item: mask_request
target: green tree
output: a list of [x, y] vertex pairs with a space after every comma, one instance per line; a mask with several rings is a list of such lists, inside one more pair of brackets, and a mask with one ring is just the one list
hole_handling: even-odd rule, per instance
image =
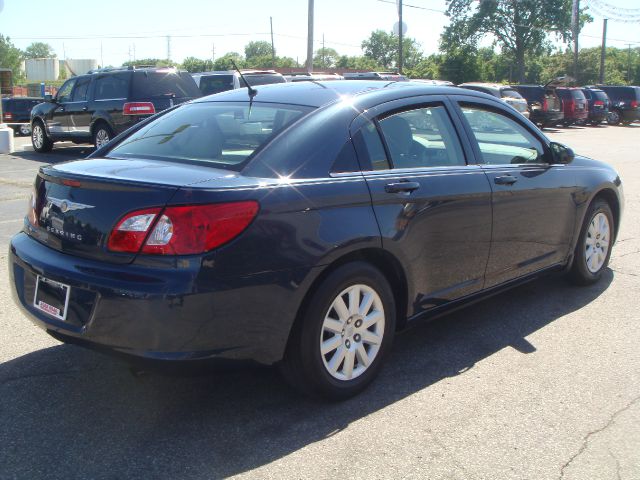
[[67, 79], [68, 77], [67, 69], [66, 66], [61, 65], [60, 68], [59, 73], [58, 80], [62, 81]]
[[[480, 39], [488, 34], [494, 37], [504, 53], [509, 54], [515, 59], [515, 78], [522, 83], [526, 80], [526, 54], [542, 54], [547, 45], [548, 34], [553, 33], [566, 43], [571, 39], [571, 0], [490, 0], [480, 1], [478, 6], [474, 0], [447, 0], [448, 6], [447, 13], [452, 22], [446, 27], [441, 40], [441, 49], [445, 51], [460, 49], [461, 45], [475, 46]], [[590, 21], [591, 18], [583, 14], [580, 22]]]
[[239, 53], [235, 52], [230, 52], [215, 60], [213, 67], [213, 70], [219, 71], [226, 70], [233, 70], [233, 66], [231, 61], [234, 61], [239, 68], [244, 68], [245, 64], [243, 57]]
[[342, 68], [360, 70], [366, 70], [373, 71], [380, 70], [384, 68], [373, 59], [367, 57], [361, 56], [347, 56], [345, 55], [338, 58], [336, 65], [337, 68]]
[[338, 53], [334, 48], [319, 48], [315, 53], [313, 61], [314, 66], [322, 69], [333, 68], [335, 67], [340, 57]]
[[181, 66], [183, 69], [191, 73], [210, 71], [213, 70], [213, 66], [214, 62], [209, 59], [200, 59], [193, 57], [186, 57]]
[[477, 50], [473, 47], [466, 45], [462, 45], [456, 48], [450, 48], [440, 57], [439, 68], [439, 78], [451, 81], [456, 84], [472, 81], [480, 80], [481, 72], [478, 59]]
[[21, 63], [23, 59], [23, 55], [22, 51], [13, 45], [9, 37], [5, 37], [0, 33], [0, 67], [5, 68], [9, 68], [12, 70], [13, 80], [15, 83], [24, 79], [24, 74], [21, 69]]
[[[362, 48], [364, 56], [374, 61], [385, 69], [391, 69], [397, 66], [398, 59], [399, 41], [398, 37], [392, 33], [388, 33], [382, 30], [377, 30], [371, 33], [370, 37], [362, 42]], [[414, 68], [423, 58], [418, 42], [409, 37], [403, 37], [403, 66], [409, 69]]]
[[405, 70], [406, 75], [411, 78], [420, 79], [435, 79], [439, 78], [439, 64], [441, 60], [441, 55], [434, 54], [422, 59], [416, 66]]
[[127, 61], [122, 64], [123, 67], [134, 66], [145, 66], [166, 67], [170, 67], [177, 66], [177, 64], [170, 60], [164, 59], [150, 58], [145, 59], [140, 59], [133, 61]]
[[245, 47], [245, 57], [248, 63], [253, 61], [259, 57], [267, 57], [271, 58], [272, 54], [272, 49], [270, 43], [265, 41], [250, 41]]
[[25, 49], [24, 56], [26, 59], [45, 58], [54, 58], [57, 56], [54, 51], [52, 46], [47, 43], [41, 42], [33, 42]]

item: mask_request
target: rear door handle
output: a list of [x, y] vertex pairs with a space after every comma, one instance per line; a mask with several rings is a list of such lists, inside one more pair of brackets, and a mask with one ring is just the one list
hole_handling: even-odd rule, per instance
[[385, 191], [388, 193], [409, 193], [413, 191], [418, 189], [421, 185], [417, 182], [403, 181], [402, 182], [392, 183], [385, 185]]
[[512, 185], [517, 182], [517, 178], [511, 175], [505, 175], [503, 176], [495, 177], [494, 182], [498, 185]]

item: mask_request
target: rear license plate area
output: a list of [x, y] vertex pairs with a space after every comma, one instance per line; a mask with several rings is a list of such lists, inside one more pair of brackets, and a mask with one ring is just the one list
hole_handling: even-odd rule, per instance
[[35, 290], [33, 304], [35, 308], [60, 321], [65, 321], [67, 317], [67, 313], [71, 288], [70, 286], [38, 275], [36, 279]]

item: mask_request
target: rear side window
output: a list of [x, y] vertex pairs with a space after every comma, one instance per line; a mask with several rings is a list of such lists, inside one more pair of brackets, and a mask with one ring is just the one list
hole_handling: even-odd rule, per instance
[[375, 125], [373, 122], [369, 122], [354, 135], [354, 142], [358, 150], [366, 156], [370, 162], [370, 167], [363, 165], [363, 169], [380, 170], [385, 170], [390, 168], [390, 167], [384, 147]]
[[138, 71], [133, 73], [132, 99], [138, 100], [164, 97], [179, 98], [193, 98], [200, 97], [201, 93], [191, 75], [186, 72], [178, 72], [171, 69], [167, 70]]
[[524, 98], [530, 101], [534, 100], [535, 101], [542, 101], [544, 97], [544, 90], [540, 87], [520, 87], [516, 89]]
[[445, 108], [441, 106], [430, 106], [395, 114], [380, 120], [380, 127], [388, 148], [394, 168], [414, 168], [463, 165], [467, 164], [453, 126]]
[[293, 105], [265, 104], [261, 105], [254, 103], [250, 109], [249, 103], [218, 103], [210, 102], [186, 105], [164, 115], [132, 134], [110, 152], [108, 157], [141, 157], [183, 163], [204, 163], [215, 167], [240, 170], [243, 164], [259, 149], [265, 145], [280, 131], [314, 109]]
[[125, 73], [121, 74], [114, 74], [102, 76], [96, 79], [95, 91], [94, 100], [123, 99], [127, 99], [129, 92], [129, 81], [130, 75]]
[[571, 90], [571, 95], [574, 99], [581, 100], [585, 100], [586, 98], [584, 94], [581, 90]]
[[479, 105], [469, 104], [461, 104], [462, 111], [471, 128], [479, 147], [482, 158], [482, 163], [496, 165], [509, 164], [544, 163], [544, 149], [542, 143], [528, 130], [510, 117]]
[[199, 87], [203, 95], [210, 95], [233, 89], [234, 85], [234, 75], [213, 75], [211, 76], [201, 76]]

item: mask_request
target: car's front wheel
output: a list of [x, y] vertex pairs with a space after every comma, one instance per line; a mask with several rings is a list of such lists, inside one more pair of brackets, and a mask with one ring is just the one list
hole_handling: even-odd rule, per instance
[[376, 268], [364, 262], [353, 262], [339, 267], [327, 276], [313, 294], [292, 332], [281, 370], [285, 378], [292, 386], [306, 394], [333, 400], [345, 399], [357, 394], [369, 385], [379, 372], [386, 354], [392, 344], [395, 327], [395, 303], [392, 290], [384, 275]]
[[53, 147], [53, 141], [50, 140], [46, 133], [44, 126], [42, 122], [38, 120], [33, 123], [32, 132], [31, 131], [32, 146], [36, 152], [43, 153], [51, 151]]
[[577, 244], [573, 263], [570, 273], [570, 279], [575, 283], [581, 285], [589, 285], [599, 280], [609, 261], [613, 244], [614, 226], [613, 214], [609, 205], [605, 200], [597, 199], [590, 206], [585, 218]]

